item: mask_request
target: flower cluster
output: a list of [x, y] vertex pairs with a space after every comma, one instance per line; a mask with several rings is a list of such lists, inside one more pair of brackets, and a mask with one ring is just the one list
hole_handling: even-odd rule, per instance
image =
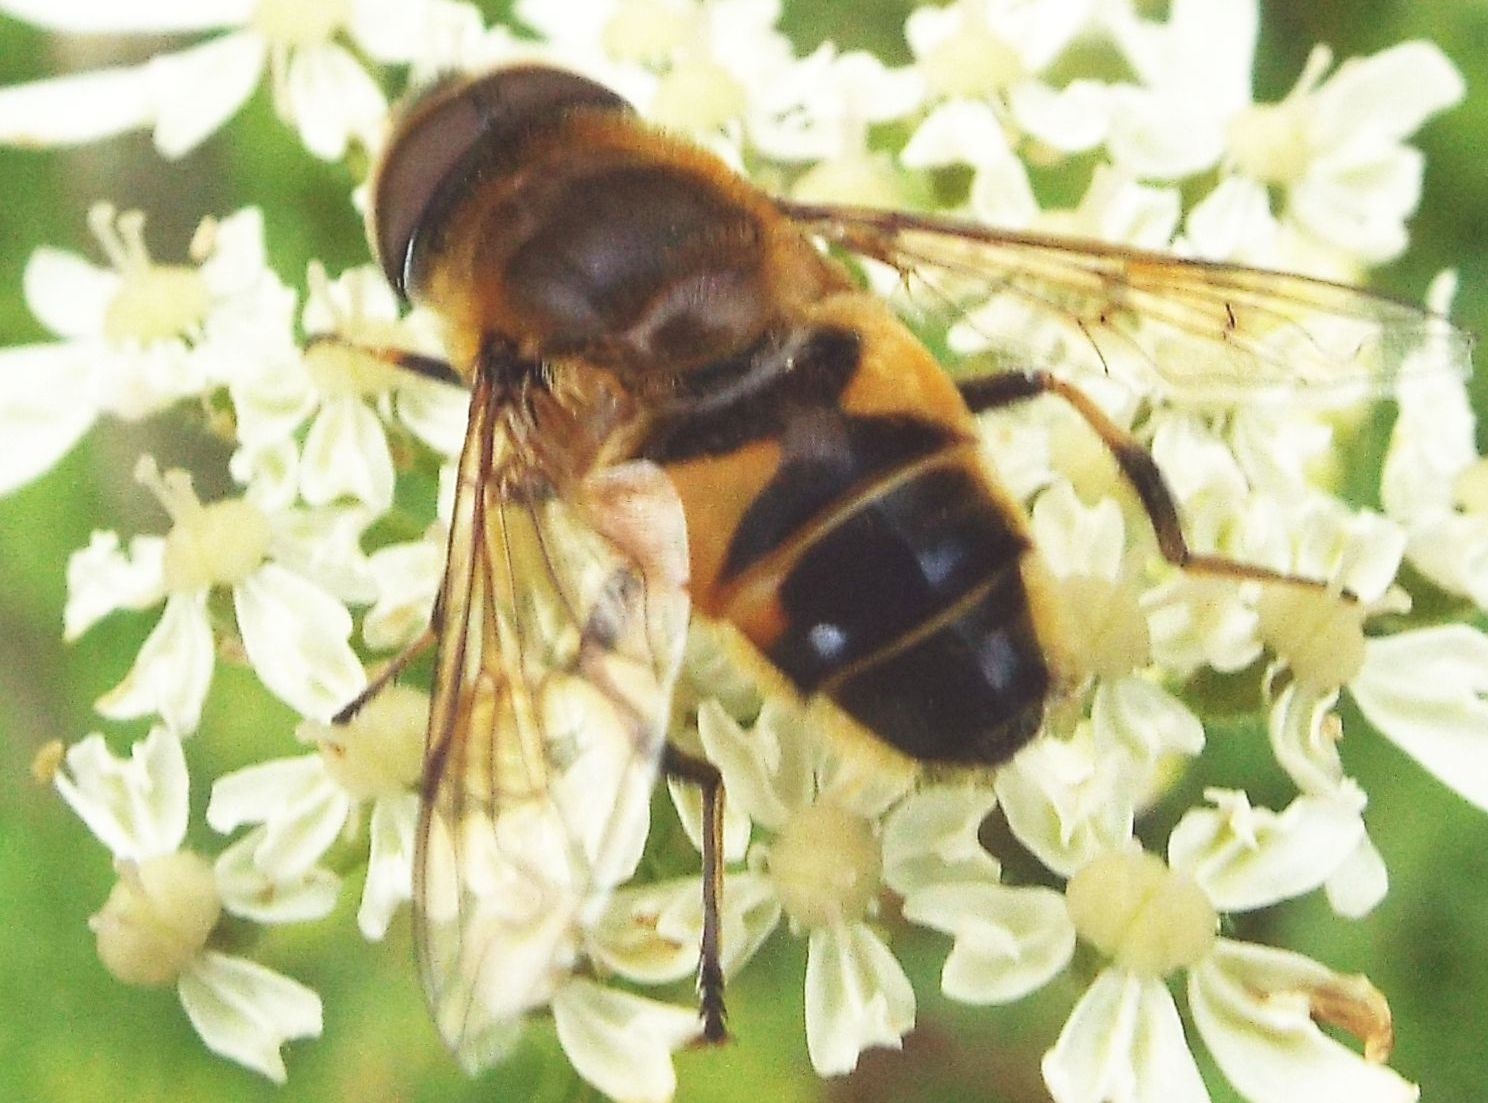
[[[950, 936], [940, 990], [968, 1004], [1010, 1003], [1075, 967], [1080, 943], [1101, 963], [1041, 1066], [1057, 1103], [1208, 1098], [1169, 984], [1181, 975], [1192, 1025], [1222, 1073], [1246, 1099], [1412, 1100], [1417, 1089], [1388, 1068], [1390, 1010], [1370, 983], [1283, 949], [1218, 936], [1224, 918], [1320, 890], [1340, 917], [1362, 917], [1386, 894], [1386, 867], [1368, 832], [1366, 792], [1344, 769], [1338, 699], [1346, 691], [1370, 726], [1479, 808], [1488, 806], [1488, 636], [1465, 622], [1488, 607], [1488, 462], [1477, 454], [1465, 385], [1427, 326], [1392, 370], [1397, 409], [1373, 511], [1339, 497], [1334, 464], [1353, 424], [1331, 403], [1217, 404], [1121, 370], [1081, 372], [1091, 353], [1045, 335], [1028, 302], [964, 302], [937, 338], [957, 357], [1016, 355], [1068, 377], [1162, 469], [1194, 550], [1326, 583], [1322, 590], [1176, 570], [1159, 557], [1149, 521], [1086, 420], [1053, 400], [985, 416], [987, 463], [1029, 514], [1032, 535], [1057, 589], [1078, 684], [1050, 707], [1042, 735], [996, 774], [928, 781], [833, 740], [825, 711], [756, 684], [726, 628], [693, 626], [668, 738], [718, 768], [726, 791], [722, 944], [730, 976], [782, 929], [806, 941], [805, 1050], [822, 1077], [848, 1073], [868, 1046], [896, 1047], [915, 1024], [916, 992], [893, 947], [911, 926]], [[106, 265], [41, 246], [24, 272], [25, 303], [55, 339], [0, 352], [0, 494], [42, 476], [99, 420], [203, 409], [231, 440], [231, 494], [203, 503], [189, 475], [141, 456], [136, 474], [163, 508], [159, 535], [98, 531], [68, 564], [67, 639], [120, 609], [161, 610], [133, 665], [95, 707], [108, 720], [151, 718], [151, 733], [118, 758], [95, 732], [38, 765], [114, 859], [119, 882], [91, 923], [105, 968], [127, 984], [172, 985], [207, 1047], [279, 1081], [282, 1043], [321, 1032], [321, 1000], [300, 983], [218, 948], [223, 921], [282, 925], [329, 915], [349, 864], [365, 865], [359, 931], [378, 940], [418, 890], [437, 921], [440, 871], [413, 871], [428, 694], [401, 684], [382, 689], [349, 724], [331, 721], [369, 682], [368, 665], [422, 636], [441, 580], [467, 402], [456, 388], [391, 367], [365, 348], [440, 355], [438, 320], [400, 306], [373, 266], [331, 275], [313, 263], [297, 292], [271, 266], [257, 209], [204, 220], [184, 264], [150, 256], [144, 216], [99, 203], [87, 217]], [[313, 157], [363, 164], [384, 139], [390, 94], [442, 74], [537, 58], [591, 75], [771, 189], [802, 201], [936, 207], [991, 224], [1354, 282], [1404, 251], [1423, 171], [1412, 133], [1463, 96], [1461, 76], [1435, 46], [1417, 41], [1339, 64], [1320, 46], [1280, 102], [1259, 102], [1250, 87], [1259, 13], [1253, 0], [1175, 0], [1157, 21], [1130, 0], [966, 0], [909, 14], [904, 66], [826, 44], [803, 57], [779, 29], [776, 0], [516, 0], [519, 33], [454, 0], [0, 1], [0, 10], [56, 31], [191, 34], [188, 44], [145, 63], [0, 89], [0, 142], [62, 146], [147, 127], [164, 157], [180, 157], [225, 124], [267, 71], [275, 109]], [[579, 1074], [616, 1099], [666, 1100], [677, 1088], [670, 1055], [699, 1032], [692, 1009], [638, 993], [694, 973], [705, 919], [695, 851], [705, 830], [697, 791], [671, 786], [676, 824], [626, 852], [604, 898], [557, 921], [507, 884], [492, 950], [521, 994], [469, 981], [491, 1021], [458, 1026], [460, 1058], [473, 1071], [509, 1052], [518, 1020], [543, 1011]], [[186, 847], [189, 752], [218, 661], [239, 661], [302, 719], [294, 733], [306, 749], [212, 779], [205, 822], [228, 841], [214, 861]], [[1141, 817], [1206, 742], [1206, 674], [1246, 684], [1295, 795], [1283, 810], [1255, 807], [1240, 788], [1210, 789], [1159, 845]], [[1046, 874], [1013, 883], [981, 840], [994, 813]], [[1462, 610], [1454, 624], [1412, 619], [1412, 600], [1427, 590]], [[863, 271], [912, 313], [926, 306], [894, 272]], [[491, 835], [520, 829], [545, 848], [548, 825], [490, 821]], [[1074, 206], [1052, 206], [1039, 192], [1055, 176]], [[1444, 275], [1428, 302], [1444, 314], [1454, 289]], [[404, 486], [442, 491], [413, 506]]]

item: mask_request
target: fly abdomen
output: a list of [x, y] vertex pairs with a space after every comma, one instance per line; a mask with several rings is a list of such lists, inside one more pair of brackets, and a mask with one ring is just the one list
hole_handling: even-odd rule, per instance
[[[1029, 544], [1020, 524], [990, 492], [974, 443], [960, 443], [942, 448], [820, 509], [790, 534], [781, 534], [777, 549], [739, 577], [725, 612], [802, 692], [823, 694], [883, 740], [920, 761], [987, 765], [1007, 758], [1036, 731], [1051, 681], [1032, 621], [1020, 568]], [[799, 470], [796, 494], [803, 502], [820, 493]], [[786, 467], [763, 496], [788, 497]], [[752, 534], [747, 523], [735, 535], [734, 550]]]

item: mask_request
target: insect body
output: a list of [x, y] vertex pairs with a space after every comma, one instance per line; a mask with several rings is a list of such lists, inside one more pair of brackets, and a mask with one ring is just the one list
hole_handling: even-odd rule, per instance
[[[969, 410], [939, 365], [878, 300], [861, 291], [767, 200], [705, 154], [643, 127], [627, 107], [590, 82], [549, 70], [516, 68], [437, 100], [411, 120], [402, 142], [455, 129], [443, 116], [486, 111], [482, 141], [456, 170], [459, 190], [433, 192], [407, 240], [380, 239], [382, 260], [406, 292], [435, 306], [450, 325], [455, 363], [490, 371], [490, 356], [543, 365], [555, 397], [570, 389], [568, 455], [614, 462], [637, 458], [660, 464], [680, 496], [689, 536], [692, 602], [702, 612], [734, 623], [801, 692], [824, 694], [886, 742], [923, 761], [991, 764], [1005, 759], [1036, 731], [1051, 680], [1022, 569], [1033, 554], [1021, 514], [985, 471]], [[382, 180], [385, 192], [404, 157], [395, 147]]]
[[[812, 242], [819, 237], [909, 272], [934, 271], [1043, 309], [1111, 371], [1130, 363], [1186, 385], [1267, 386], [1308, 374], [1377, 386], [1394, 376], [1404, 349], [1434, 339], [1453, 363], [1466, 362], [1466, 339], [1438, 317], [1335, 284], [888, 213], [794, 206], [770, 200], [705, 152], [646, 128], [619, 97], [585, 78], [545, 67], [515, 67], [432, 91], [397, 126], [374, 179], [370, 233], [384, 271], [397, 290], [441, 315], [453, 370], [473, 391], [445, 577], [434, 615], [439, 643], [416, 868], [416, 922], [424, 979], [443, 1032], [462, 1054], [476, 1057], [504, 1021], [547, 999], [556, 975], [584, 953], [573, 933], [605, 888], [629, 876], [645, 834], [644, 805], [656, 764], [705, 788], [705, 919], [700, 977], [706, 1034], [723, 1035], [718, 933], [722, 788], [714, 768], [664, 745], [663, 734], [689, 606], [733, 624], [800, 694], [834, 704], [882, 745], [929, 765], [997, 765], [1037, 733], [1046, 701], [1069, 677], [1052, 594], [1020, 511], [979, 456], [972, 411], [1051, 393], [1068, 400], [1110, 447], [1153, 519], [1163, 553], [1177, 564], [1246, 579], [1301, 581], [1188, 551], [1174, 506], [1151, 459], [1074, 387], [1039, 367], [956, 386], [915, 336]], [[1159, 354], [1178, 338], [1188, 344], [1176, 370]]]

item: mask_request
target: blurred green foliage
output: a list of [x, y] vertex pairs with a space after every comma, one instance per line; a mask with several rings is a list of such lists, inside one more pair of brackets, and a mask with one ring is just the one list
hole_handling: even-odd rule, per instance
[[[105, 853], [52, 792], [29, 778], [31, 756], [48, 740], [72, 741], [98, 726], [89, 703], [124, 673], [155, 615], [114, 615], [71, 647], [59, 640], [66, 561], [95, 525], [160, 532], [164, 520], [128, 476], [140, 449], [201, 472], [224, 469], [217, 447], [165, 417], [142, 425], [105, 424], [43, 480], [0, 502], [0, 1034], [0, 1100], [87, 1103], [94, 1100], [555, 1101], [589, 1096], [555, 1052], [551, 1031], [537, 1030], [512, 1065], [471, 1082], [454, 1067], [427, 1020], [403, 923], [382, 944], [364, 944], [352, 918], [359, 885], [347, 885], [340, 911], [322, 922], [268, 932], [253, 955], [314, 987], [325, 998], [325, 1040], [289, 1046], [290, 1084], [282, 1089], [207, 1053], [170, 992], [123, 988], [99, 966], [84, 919], [100, 906], [113, 880]], [[1488, 818], [1445, 790], [1349, 714], [1345, 760], [1372, 796], [1369, 820], [1393, 874], [1390, 897], [1367, 921], [1345, 924], [1314, 898], [1247, 919], [1232, 932], [1309, 953], [1343, 971], [1367, 972], [1393, 1001], [1398, 1042], [1394, 1065], [1431, 1099], [1468, 1101], [1488, 1092]], [[312, 161], [276, 121], [261, 90], [240, 117], [183, 162], [161, 164], [140, 134], [74, 152], [0, 151], [0, 346], [45, 339], [19, 299], [20, 272], [31, 249], [42, 242], [93, 253], [82, 214], [95, 197], [149, 212], [148, 238], [157, 257], [179, 256], [199, 215], [259, 203], [269, 210], [270, 250], [281, 275], [297, 285], [311, 256], [335, 270], [366, 258], [358, 222], [347, 201], [349, 170]], [[1036, 999], [994, 1010], [951, 1005], [935, 989], [946, 940], [907, 930], [895, 934], [921, 998], [918, 1027], [901, 1053], [870, 1052], [854, 1077], [824, 1084], [813, 1078], [805, 1056], [801, 996], [804, 948], [780, 936], [731, 991], [733, 1045], [678, 1057], [682, 1100], [1001, 1100], [1010, 1103], [1046, 1099], [1037, 1066], [1083, 982], [1066, 976]], [[1488, 333], [1488, 185], [1481, 163], [1488, 138], [1488, 7], [1479, 0], [1333, 0], [1303, 4], [1267, 3], [1257, 91], [1271, 99], [1289, 89], [1313, 42], [1329, 42], [1341, 59], [1422, 35], [1434, 38], [1466, 73], [1470, 99], [1422, 132], [1429, 170], [1411, 252], [1378, 278], [1380, 287], [1417, 297], [1436, 270], [1455, 266], [1463, 277], [1456, 315], [1473, 330]], [[297, 752], [289, 711], [268, 699], [245, 673], [220, 664], [204, 724], [188, 753], [203, 777], [254, 759]], [[828, 38], [902, 61], [904, 0], [787, 0], [783, 24], [804, 49]], [[11, 83], [69, 69], [147, 56], [154, 43], [50, 39], [12, 20], [0, 19], [0, 82]], [[1212, 733], [1200, 774], [1177, 794], [1193, 800], [1203, 784], [1246, 785], [1287, 799], [1253, 724]], [[121, 750], [145, 728], [113, 725], [109, 739]], [[207, 793], [193, 792], [193, 822], [199, 824]], [[193, 828], [206, 850], [218, 849], [203, 827]], [[1220, 1077], [1210, 1077], [1217, 1099], [1230, 1099]]]

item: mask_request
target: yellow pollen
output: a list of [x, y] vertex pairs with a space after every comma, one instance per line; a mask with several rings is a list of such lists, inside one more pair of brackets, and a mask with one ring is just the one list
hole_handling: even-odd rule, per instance
[[1187, 874], [1171, 870], [1159, 857], [1143, 850], [1111, 851], [1088, 863], [1069, 880], [1065, 891], [1067, 910], [1079, 936], [1123, 968], [1138, 975], [1158, 977], [1200, 961], [1209, 951], [1217, 935], [1218, 915], [1201, 889]]
[[40, 784], [48, 785], [52, 783], [65, 757], [65, 746], [61, 740], [51, 740], [39, 747], [33, 758], [30, 769], [32, 778]]
[[821, 801], [795, 812], [773, 842], [769, 854], [769, 873], [783, 908], [798, 927], [808, 930], [835, 922], [862, 919], [877, 896], [881, 880], [881, 848], [868, 820], [829, 801]]
[[347, 23], [351, 14], [351, 0], [259, 0], [252, 15], [251, 25], [273, 44], [294, 47], [306, 47], [319, 45], [329, 40]]

